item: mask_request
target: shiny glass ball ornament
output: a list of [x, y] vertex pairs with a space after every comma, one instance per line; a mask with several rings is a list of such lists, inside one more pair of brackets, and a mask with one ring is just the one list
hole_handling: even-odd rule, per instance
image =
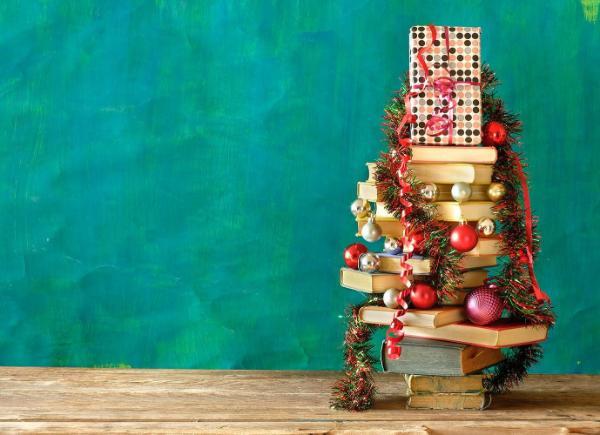
[[347, 266], [353, 269], [358, 269], [358, 264], [360, 256], [361, 255], [368, 252], [368, 248], [364, 245], [359, 243], [348, 245], [344, 251], [344, 260]]
[[421, 185], [420, 189], [420, 193], [426, 201], [430, 202], [434, 202], [438, 200], [439, 196], [439, 190], [436, 184], [434, 183], [426, 183]]
[[451, 195], [454, 200], [460, 203], [467, 201], [471, 198], [472, 190], [470, 184], [463, 182], [457, 182], [452, 186], [451, 191]]
[[359, 269], [364, 272], [372, 273], [378, 271], [380, 266], [380, 260], [377, 254], [368, 252], [360, 255], [359, 260]]
[[498, 294], [496, 289], [488, 287], [481, 287], [474, 290], [468, 294], [465, 300], [465, 309], [468, 319], [473, 323], [479, 325], [487, 325], [496, 321], [501, 317], [504, 306], [503, 302]]
[[428, 284], [422, 282], [418, 282], [412, 287], [410, 295], [410, 299], [412, 304], [415, 308], [424, 309], [428, 309], [434, 306], [437, 302], [437, 295], [434, 288]]
[[368, 242], [374, 242], [380, 239], [382, 235], [382, 230], [380, 226], [375, 222], [375, 219], [372, 215], [368, 220], [366, 224], [362, 226], [361, 233], [362, 237]]
[[506, 142], [507, 136], [507, 132], [505, 127], [502, 123], [494, 121], [490, 121], [484, 125], [483, 130], [483, 141], [486, 146], [497, 146], [502, 145]]
[[394, 309], [398, 307], [399, 306], [398, 301], [398, 296], [400, 295], [400, 291], [397, 289], [393, 288], [389, 288], [384, 292], [383, 297], [383, 301], [386, 307]]
[[495, 223], [493, 219], [487, 217], [483, 217], [478, 220], [477, 225], [477, 230], [480, 236], [488, 237], [493, 235], [495, 231]]
[[393, 237], [386, 237], [384, 244], [384, 252], [396, 255], [402, 252], [402, 243], [400, 239]]
[[506, 192], [506, 188], [503, 184], [495, 182], [489, 185], [487, 192], [487, 194], [490, 200], [496, 202], [500, 200], [505, 196]]
[[370, 203], [366, 200], [359, 198], [352, 202], [351, 207], [351, 212], [355, 217], [359, 218], [363, 218], [369, 215], [371, 211]]
[[473, 249], [477, 245], [478, 241], [478, 236], [476, 230], [471, 226], [467, 223], [464, 222], [454, 227], [450, 234], [450, 243], [453, 248], [462, 253], [467, 252]]

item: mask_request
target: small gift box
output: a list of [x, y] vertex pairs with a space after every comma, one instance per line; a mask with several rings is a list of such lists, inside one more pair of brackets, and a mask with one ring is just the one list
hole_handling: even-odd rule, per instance
[[445, 144], [476, 145], [481, 143], [481, 123], [482, 113], [481, 109], [480, 72], [481, 59], [480, 50], [480, 27], [415, 26], [410, 29], [410, 113], [415, 114], [414, 122], [411, 126], [411, 139], [414, 144]]

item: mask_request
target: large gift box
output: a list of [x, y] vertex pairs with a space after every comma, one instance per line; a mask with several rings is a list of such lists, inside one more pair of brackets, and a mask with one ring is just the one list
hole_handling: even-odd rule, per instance
[[414, 26], [410, 30], [410, 80], [411, 88], [410, 111], [415, 117], [415, 123], [411, 125], [411, 139], [413, 143], [424, 144], [445, 144], [476, 145], [481, 143], [481, 111], [480, 70], [481, 61], [480, 46], [480, 27]]

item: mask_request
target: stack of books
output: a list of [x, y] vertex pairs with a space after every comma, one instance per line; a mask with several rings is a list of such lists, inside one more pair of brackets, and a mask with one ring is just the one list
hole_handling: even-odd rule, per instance
[[[410, 393], [408, 406], [412, 408], [451, 409], [483, 409], [490, 405], [491, 397], [483, 392], [481, 372], [503, 360], [501, 349], [543, 341], [547, 334], [547, 326], [516, 324], [501, 320], [487, 326], [478, 326], [468, 321], [463, 305], [465, 298], [471, 290], [483, 285], [488, 275], [487, 268], [495, 266], [501, 253], [499, 239], [493, 235], [487, 237], [481, 235], [474, 249], [465, 253], [461, 261], [462, 281], [460, 288], [430, 309], [409, 309], [403, 318], [405, 338], [401, 343], [402, 353], [399, 359], [387, 360], [382, 347], [382, 366], [385, 371], [406, 374]], [[494, 147], [480, 146], [413, 146], [409, 166], [415, 177], [424, 183], [435, 183], [439, 192], [437, 200], [437, 219], [449, 222], [467, 221], [473, 225], [483, 217], [494, 219], [493, 202], [487, 196], [497, 152]], [[373, 273], [347, 268], [340, 269], [340, 285], [353, 290], [368, 293], [383, 293], [390, 288], [402, 290], [404, 285], [400, 277], [401, 254], [379, 253], [379, 269]], [[383, 236], [401, 239], [403, 235], [402, 224], [385, 207], [375, 181], [375, 163], [367, 163], [369, 178], [357, 185], [358, 198], [374, 203], [376, 223], [381, 227]], [[388, 327], [394, 317], [395, 309], [379, 306], [364, 306], [359, 313], [362, 322]], [[414, 256], [407, 261], [412, 267], [412, 281], [427, 280], [433, 266], [429, 258]], [[465, 202], [454, 201], [451, 194], [452, 185], [459, 182], [468, 183], [471, 188], [471, 197]], [[358, 235], [367, 218], [358, 217]]]

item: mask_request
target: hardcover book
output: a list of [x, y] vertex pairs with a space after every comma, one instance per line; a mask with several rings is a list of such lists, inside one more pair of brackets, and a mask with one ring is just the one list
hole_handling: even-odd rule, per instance
[[[450, 376], [462, 376], [479, 371], [495, 364], [504, 359], [502, 352], [498, 349], [492, 349], [469, 345], [407, 337], [402, 342], [402, 352], [400, 358], [393, 360], [388, 358], [385, 349], [385, 342], [382, 343], [381, 352], [381, 362], [383, 370], [387, 372], [423, 375]], [[438, 330], [446, 327], [442, 325]]]

